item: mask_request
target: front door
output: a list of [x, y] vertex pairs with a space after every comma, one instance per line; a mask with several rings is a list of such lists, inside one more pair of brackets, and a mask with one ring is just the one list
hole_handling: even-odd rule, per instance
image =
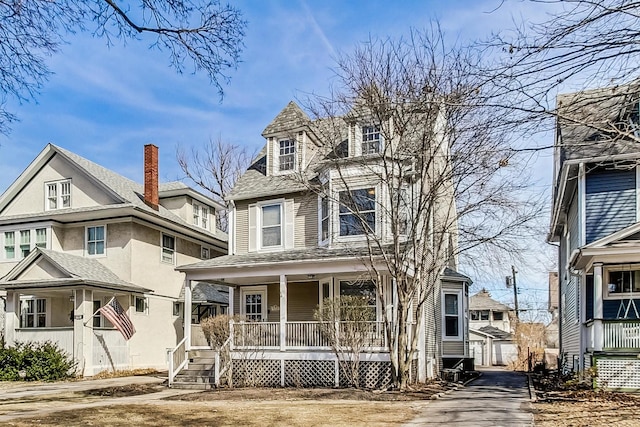
[[246, 317], [248, 321], [255, 321], [257, 322], [266, 321], [267, 307], [267, 296], [266, 289], [263, 288], [259, 289], [254, 289], [248, 288], [242, 290], [241, 296], [242, 306], [242, 314]]

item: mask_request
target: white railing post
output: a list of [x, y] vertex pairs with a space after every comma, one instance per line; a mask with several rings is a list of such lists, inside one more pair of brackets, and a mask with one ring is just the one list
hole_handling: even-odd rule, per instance
[[230, 341], [229, 344], [230, 350], [231, 352], [234, 348], [234, 334], [235, 336], [234, 327], [234, 322], [235, 321], [231, 320], [229, 322], [229, 329], [230, 333], [229, 337]]
[[215, 354], [214, 363], [214, 380], [216, 387], [220, 388], [220, 354], [218, 350]]
[[285, 275], [280, 275], [280, 332], [279, 336], [280, 342], [280, 351], [286, 351], [286, 343], [287, 333], [286, 329], [287, 315], [287, 279]]
[[184, 336], [186, 343], [185, 349], [190, 351], [191, 345], [191, 324], [192, 302], [192, 294], [191, 281], [187, 278], [185, 282], [184, 303], [183, 313], [184, 331]]

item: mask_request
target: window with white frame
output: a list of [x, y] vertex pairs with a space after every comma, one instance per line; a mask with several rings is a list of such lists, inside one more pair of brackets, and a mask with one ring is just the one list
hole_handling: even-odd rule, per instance
[[101, 314], [98, 310], [108, 302], [111, 298], [106, 297], [102, 300], [93, 300], [93, 309], [94, 315], [92, 320], [94, 328], [108, 328], [113, 327], [112, 323]]
[[27, 257], [31, 250], [31, 230], [20, 230], [20, 254], [22, 258]]
[[357, 280], [355, 281], [340, 281], [340, 296], [348, 296], [355, 297], [362, 302], [362, 307], [365, 307], [368, 313], [368, 318], [371, 322], [377, 320], [376, 283], [371, 280]]
[[282, 233], [283, 228], [282, 225], [282, 203], [264, 205], [260, 206], [261, 220], [261, 230], [260, 234], [261, 238], [261, 247], [264, 248], [277, 247], [282, 246], [282, 242], [283, 238]]
[[197, 226], [201, 227], [208, 230], [209, 218], [209, 207], [195, 203], [192, 203], [193, 217], [193, 224]]
[[106, 227], [102, 225], [103, 226], [94, 226], [86, 227], [86, 253], [90, 256], [101, 255], [105, 254], [106, 243], [105, 231]]
[[377, 125], [366, 125], [362, 127], [362, 154], [364, 155], [368, 154], [379, 153], [380, 151], [381, 140], [380, 135], [380, 127]]
[[71, 180], [64, 180], [61, 181], [46, 183], [46, 210], [52, 210], [72, 207], [71, 206]]
[[47, 300], [42, 298], [34, 298], [21, 301], [21, 310], [20, 327], [25, 328], [43, 328], [47, 326]]
[[327, 241], [329, 238], [330, 216], [330, 209], [329, 200], [327, 196], [322, 196], [320, 202], [320, 216], [321, 226], [320, 241], [323, 242]]
[[139, 296], [135, 296], [135, 312], [138, 313], [148, 314], [148, 298]]
[[201, 259], [206, 260], [206, 259], [210, 259], [210, 249], [206, 247], [201, 247]]
[[295, 169], [296, 145], [294, 140], [289, 139], [279, 140], [279, 171], [290, 171]]
[[35, 246], [38, 247], [42, 248], [46, 248], [47, 242], [47, 229], [45, 228], [40, 228], [35, 230]]
[[169, 263], [173, 264], [175, 260], [175, 237], [170, 235], [164, 234], [163, 232], [162, 237], [162, 249], [161, 258], [162, 262]]
[[347, 236], [362, 235], [368, 232], [375, 232], [376, 219], [375, 218], [375, 188], [362, 189], [347, 191], [341, 191], [339, 194], [339, 201], [340, 205], [339, 212], [340, 236]]
[[443, 332], [444, 334], [444, 339], [453, 340], [458, 340], [462, 339], [462, 315], [461, 296], [459, 292], [445, 292], [443, 296], [444, 314], [443, 312], [444, 322]]
[[181, 303], [179, 302], [174, 302], [173, 305], [173, 316], [178, 317], [180, 316], [181, 312]]
[[16, 233], [15, 231], [9, 231], [4, 233], [4, 259], [16, 259], [16, 241], [15, 237]]

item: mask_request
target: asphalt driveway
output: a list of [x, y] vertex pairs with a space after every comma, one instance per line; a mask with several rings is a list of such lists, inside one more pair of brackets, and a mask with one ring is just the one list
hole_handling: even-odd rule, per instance
[[467, 427], [502, 426], [517, 427], [534, 425], [533, 416], [530, 410], [530, 398], [525, 374], [495, 367], [482, 370], [482, 376], [468, 385], [426, 405], [421, 415], [409, 423], [405, 424], [406, 427], [427, 426], [438, 426], [442, 425]]

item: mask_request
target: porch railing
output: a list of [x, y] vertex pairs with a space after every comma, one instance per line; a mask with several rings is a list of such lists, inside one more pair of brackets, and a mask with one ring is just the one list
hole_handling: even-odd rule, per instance
[[177, 374], [184, 368], [187, 367], [188, 361], [188, 353], [186, 349], [186, 336], [178, 344], [174, 349], [170, 350], [168, 356], [169, 362], [168, 379], [168, 383], [169, 387], [171, 387]]
[[[332, 340], [336, 338], [340, 343], [340, 337], [346, 337], [349, 333], [348, 329], [354, 326], [348, 322], [324, 323], [313, 321], [296, 321], [285, 323], [285, 347], [293, 349], [308, 348], [330, 348]], [[231, 329], [233, 333], [233, 347], [237, 349], [250, 348], [280, 348], [280, 322], [234, 322]], [[364, 336], [364, 348], [386, 348], [386, 337], [383, 322], [359, 322], [357, 327]], [[327, 330], [327, 328], [339, 328], [336, 334], [334, 330]]]
[[604, 345], [604, 349], [640, 349], [640, 320], [635, 320], [631, 321], [626, 320], [622, 321], [603, 321]]

